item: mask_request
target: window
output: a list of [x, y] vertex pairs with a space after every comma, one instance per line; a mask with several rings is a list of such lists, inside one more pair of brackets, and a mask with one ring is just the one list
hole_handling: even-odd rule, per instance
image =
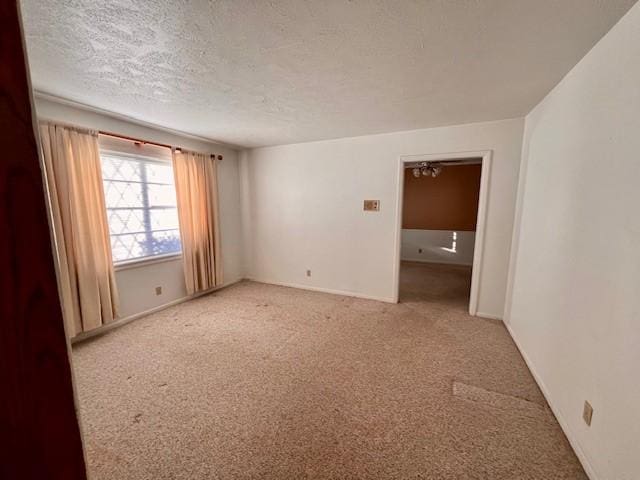
[[[173, 171], [170, 158], [157, 158], [128, 152], [108, 150], [104, 148], [104, 143], [101, 139], [101, 159], [107, 214], [110, 232], [112, 252], [114, 264], [163, 255], [179, 254], [181, 249]], [[152, 149], [147, 146], [138, 147], [148, 153]]]

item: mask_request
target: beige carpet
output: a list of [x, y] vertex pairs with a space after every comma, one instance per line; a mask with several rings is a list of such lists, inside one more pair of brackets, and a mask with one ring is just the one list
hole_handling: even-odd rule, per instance
[[301, 478], [366, 479], [587, 479], [502, 323], [470, 317], [466, 314], [469, 280], [468, 268], [405, 264], [402, 273], [402, 302], [397, 305], [246, 282], [155, 314], [74, 347], [74, 361], [91, 479], [297, 479]]

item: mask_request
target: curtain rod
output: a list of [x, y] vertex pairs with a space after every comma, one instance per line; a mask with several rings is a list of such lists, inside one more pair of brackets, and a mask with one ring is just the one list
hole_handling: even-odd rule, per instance
[[[174, 147], [170, 145], [156, 142], [139, 139], [137, 138], [100, 130], [98, 133], [102, 135], [118, 138], [131, 141], [135, 143], [146, 144], [153, 145], [174, 150], [178, 152], [182, 152], [182, 147]], [[221, 160], [223, 159], [223, 155], [210, 154], [210, 158]]]

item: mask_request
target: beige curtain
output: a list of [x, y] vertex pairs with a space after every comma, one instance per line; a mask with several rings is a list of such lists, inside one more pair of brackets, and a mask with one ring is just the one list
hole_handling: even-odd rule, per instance
[[192, 294], [212, 288], [222, 283], [222, 265], [220, 247], [217, 181], [216, 162], [207, 155], [185, 151], [181, 153], [173, 152], [174, 173], [183, 256], [185, 280], [188, 294]]
[[52, 220], [59, 266], [59, 281], [68, 336], [73, 337], [79, 333], [93, 329], [111, 321], [116, 317], [117, 296], [104, 197], [97, 133], [43, 122], [40, 129], [47, 185], [51, 202]]

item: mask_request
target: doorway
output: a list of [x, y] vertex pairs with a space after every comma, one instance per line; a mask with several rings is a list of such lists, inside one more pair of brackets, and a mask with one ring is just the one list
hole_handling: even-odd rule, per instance
[[491, 151], [482, 151], [432, 155], [402, 156], [399, 161], [396, 246], [396, 302], [430, 302], [457, 309], [468, 310], [471, 315], [476, 315], [479, 303], [488, 183], [490, 173]]

